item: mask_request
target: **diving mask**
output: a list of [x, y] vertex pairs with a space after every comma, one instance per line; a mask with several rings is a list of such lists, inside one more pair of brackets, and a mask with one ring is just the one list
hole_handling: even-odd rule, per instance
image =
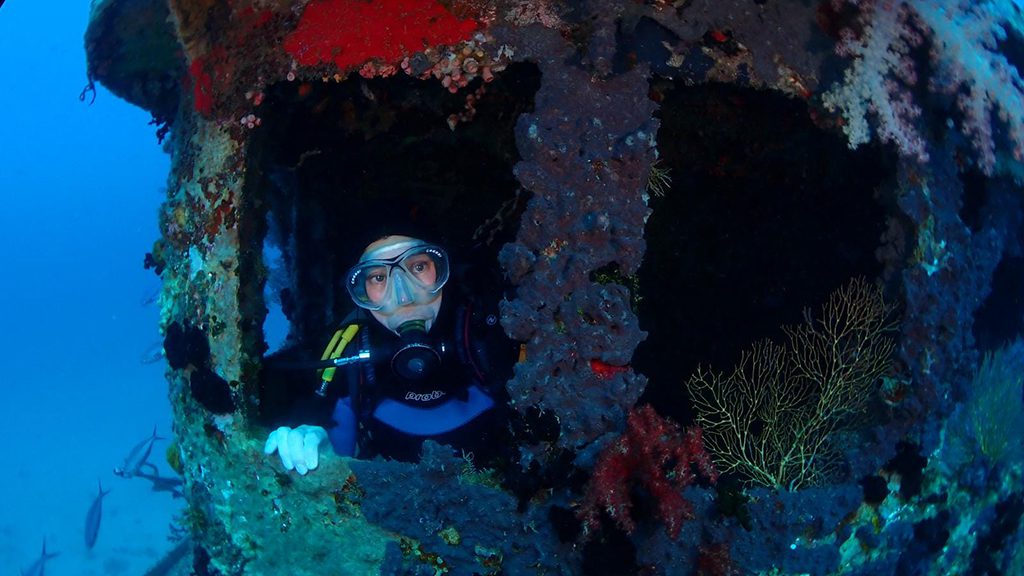
[[391, 244], [382, 245], [364, 253], [359, 263], [350, 269], [346, 277], [346, 285], [353, 302], [366, 310], [389, 312], [408, 305], [422, 305], [434, 302], [449, 276], [449, 263], [447, 253], [439, 246], [414, 239], [410, 239]]

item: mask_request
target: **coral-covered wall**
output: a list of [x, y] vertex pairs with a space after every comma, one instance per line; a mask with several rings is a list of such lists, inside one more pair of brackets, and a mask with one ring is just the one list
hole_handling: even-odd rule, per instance
[[[509, 39], [527, 47], [521, 56], [539, 61], [544, 82], [537, 96], [537, 113], [520, 116], [515, 135], [522, 159], [514, 168], [518, 179], [535, 194], [521, 220], [517, 241], [503, 247], [500, 262], [518, 288], [517, 297], [503, 308], [503, 324], [513, 337], [527, 343], [527, 362], [520, 363], [508, 388], [515, 408], [523, 412], [532, 407], [557, 415], [560, 433], [556, 446], [572, 450], [584, 449], [601, 436], [622, 428], [626, 412], [643, 390], [644, 379], [628, 368], [632, 353], [644, 335], [630, 306], [630, 292], [621, 285], [600, 283], [594, 278], [600, 269], [613, 266], [622, 277], [635, 275], [644, 251], [643, 226], [649, 212], [645, 201], [647, 172], [655, 157], [656, 120], [651, 116], [655, 106], [647, 97], [646, 70], [641, 67], [606, 80], [591, 81], [589, 72], [564, 68], [562, 61], [569, 55], [561, 38], [553, 32]], [[604, 372], [593, 369], [594, 363], [621, 368]]]
[[[663, 96], [649, 81], [657, 74], [678, 85], [723, 81], [752, 91], [772, 90], [793, 99], [826, 131], [840, 132], [840, 120], [820, 104], [823, 84], [842, 81], [832, 47], [857, 19], [833, 2], [594, 2], [385, 0], [173, 0], [136, 5], [175, 47], [162, 43], [160, 70], [126, 64], [124, 57], [146, 37], [124, 24], [125, 1], [99, 2], [90, 33], [90, 75], [131, 95], [153, 110], [161, 138], [171, 130], [172, 171], [160, 220], [162, 236], [146, 259], [164, 281], [162, 324], [175, 429], [189, 505], [186, 523], [197, 537], [193, 565], [198, 574], [311, 574], [331, 573], [593, 574], [606, 558], [652, 573], [728, 573], [737, 565], [750, 572], [788, 569], [819, 574], [936, 561], [935, 573], [956, 572], [956, 558], [935, 558], [945, 541], [924, 550], [907, 545], [909, 533], [949, 534], [955, 520], [922, 504], [968, 498], [958, 482], [976, 469], [942, 469], [935, 457], [944, 424], [978, 358], [969, 329], [1007, 244], [998, 238], [1018, 232], [1018, 221], [981, 202], [974, 232], [961, 214], [962, 146], [936, 147], [928, 165], [885, 148], [872, 149], [892, 175], [878, 193], [890, 214], [889, 244], [878, 249], [888, 269], [888, 290], [904, 300], [900, 361], [872, 404], [871, 424], [844, 438], [843, 478], [809, 491], [747, 492], [721, 481], [718, 493], [667, 470], [662, 457], [612, 458], [631, 409], [651, 422], [666, 423], [653, 410], [635, 411], [647, 380], [630, 365], [645, 333], [634, 308], [636, 274], [643, 260]], [[261, 164], [269, 88], [287, 84], [277, 113], [289, 114], [289, 102], [314, 120], [333, 104], [342, 119], [358, 110], [311, 88], [316, 83], [360, 83], [351, 93], [378, 106], [379, 122], [365, 137], [390, 129], [387, 93], [363, 81], [403, 75], [460, 97], [457, 109], [438, 107], [438, 127], [455, 132], [473, 120], [482, 99], [492, 97], [493, 80], [514, 63], [528, 63], [541, 73], [531, 109], [515, 111], [515, 155], [505, 158], [527, 203], [518, 215], [518, 231], [497, 257], [513, 289], [501, 308], [501, 325], [526, 348], [506, 391], [525, 429], [515, 440], [515, 458], [498, 471], [477, 468], [469, 454], [457, 457], [429, 445], [422, 464], [349, 460], [325, 453], [315, 474], [298, 478], [264, 455], [259, 402], [267, 274], [262, 253], [269, 211], [265, 191], [276, 167]], [[1020, 519], [1012, 486], [990, 484], [971, 512], [980, 522], [997, 507], [1010, 524]], [[598, 461], [605, 463], [602, 487], [657, 486], [656, 492], [604, 497], [591, 489], [588, 511], [578, 511], [583, 487]], [[715, 478], [694, 432], [686, 451]], [[669, 530], [650, 530], [660, 520], [650, 510], [686, 511], [661, 515]], [[636, 426], [629, 450], [645, 453]], [[610, 518], [594, 507], [597, 502], [615, 502]], [[971, 557], [973, 542], [954, 547], [960, 557]], [[321, 149], [301, 151], [291, 171]], [[747, 145], [742, 130], [730, 136], [740, 148]], [[706, 248], [699, 239], [675, 252]], [[874, 11], [876, 3], [850, 3]]]

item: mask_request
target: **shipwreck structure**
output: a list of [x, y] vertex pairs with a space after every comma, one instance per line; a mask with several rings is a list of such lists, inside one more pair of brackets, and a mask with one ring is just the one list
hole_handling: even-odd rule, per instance
[[[157, 239], [145, 262], [163, 279], [162, 327], [192, 550], [175, 569], [194, 574], [560, 574], [895, 573], [921, 564], [934, 574], [976, 569], [1020, 570], [1022, 498], [1020, 453], [1010, 450], [968, 457], [983, 438], [1021, 432], [1020, 381], [1003, 430], [980, 431], [965, 414], [985, 400], [977, 383], [981, 354], [1021, 335], [1021, 277], [1021, 78], [1013, 56], [1021, 46], [1021, 16], [1014, 2], [853, 2], [797, 0], [580, 1], [512, 0], [94, 0], [86, 41], [90, 79], [148, 111], [173, 160]], [[526, 351], [506, 389], [518, 418], [516, 460], [490, 471], [429, 444], [420, 464], [324, 457], [317, 471], [300, 479], [263, 454], [268, 424], [286, 392], [264, 385], [267, 307], [279, 305], [290, 324], [289, 343], [311, 346], [347, 312], [338, 281], [382, 215], [442, 223], [445, 243], [490, 249], [514, 290], [502, 307], [501, 325]], [[686, 381], [700, 365], [729, 366], [755, 340], [772, 336], [853, 276], [869, 277], [899, 310], [892, 337], [895, 353], [871, 380], [868, 416], [830, 437], [837, 465], [810, 486], [758, 486], [742, 475], [713, 486], [674, 467], [679, 452], [644, 448], [682, 440], [671, 420], [716, 429], [687, 393]], [[751, 435], [767, 434], [767, 420], [751, 421]], [[617, 461], [601, 455], [616, 449], [636, 456]]]

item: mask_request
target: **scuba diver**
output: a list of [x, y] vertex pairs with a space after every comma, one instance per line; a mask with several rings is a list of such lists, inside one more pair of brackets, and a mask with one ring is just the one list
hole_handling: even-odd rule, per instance
[[339, 455], [366, 457], [377, 455], [404, 461], [417, 461], [423, 440], [430, 439], [474, 455], [478, 462], [497, 449], [505, 432], [505, 382], [510, 378], [519, 346], [505, 335], [498, 321], [497, 301], [501, 290], [483, 279], [479, 269], [456, 279], [460, 289], [448, 286], [453, 272], [448, 254], [441, 246], [408, 236], [389, 235], [370, 243], [345, 277], [346, 290], [357, 307], [340, 325], [321, 357], [318, 387], [302, 404], [312, 399], [314, 408], [290, 419], [304, 424], [278, 427], [269, 435], [265, 445], [265, 454], [278, 453], [285, 468], [304, 474], [318, 466], [320, 445], [327, 439]]

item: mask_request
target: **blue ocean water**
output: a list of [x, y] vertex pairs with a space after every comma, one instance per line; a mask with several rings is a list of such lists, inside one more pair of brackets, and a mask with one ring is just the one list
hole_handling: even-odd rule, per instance
[[[89, 2], [7, 0], [0, 9], [0, 187], [0, 328], [0, 436], [4, 437], [0, 495], [0, 573], [18, 574], [38, 558], [44, 538], [48, 550], [61, 553], [47, 564], [46, 575], [141, 574], [169, 548], [168, 525], [183, 501], [154, 491], [146, 480], [117, 478], [112, 472], [132, 447], [156, 427], [161, 436], [171, 436], [163, 361], [144, 365], [139, 359], [159, 341], [157, 304], [145, 302], [160, 288], [157, 276], [143, 268], [143, 257], [158, 236], [156, 215], [169, 167], [169, 157], [159, 147], [147, 114], [98, 87], [94, 104], [78, 100], [87, 81], [83, 37], [89, 14]], [[107, 490], [98, 540], [91, 550], [85, 546], [85, 520], [99, 483]], [[157, 442], [152, 460], [163, 474], [171, 474], [163, 458], [167, 442]]]

